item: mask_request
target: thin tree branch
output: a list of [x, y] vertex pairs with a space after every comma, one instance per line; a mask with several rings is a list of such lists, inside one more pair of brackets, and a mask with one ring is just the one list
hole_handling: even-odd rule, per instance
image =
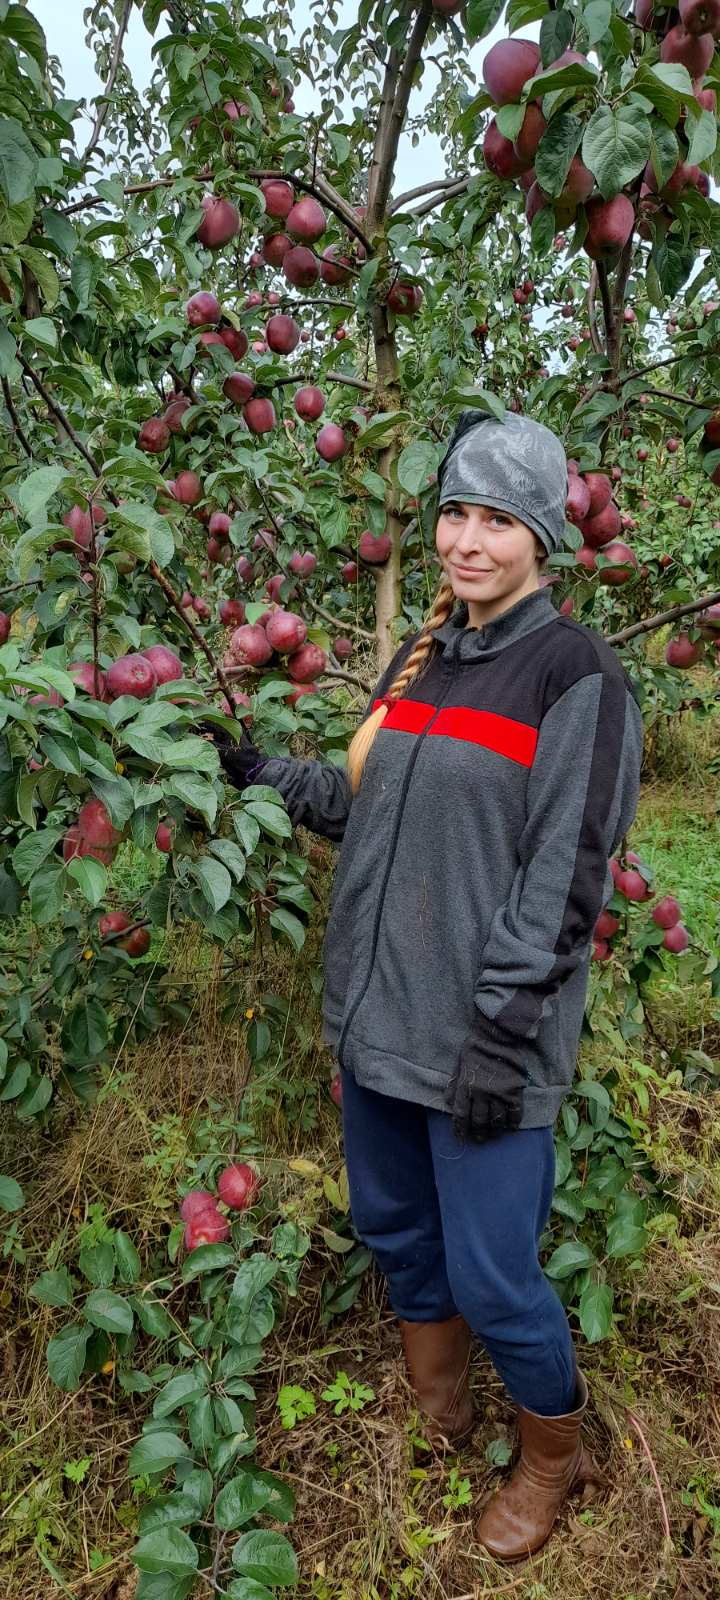
[[617, 351], [615, 319], [610, 294], [606, 266], [601, 262], [596, 265], [603, 307], [606, 341], [606, 354], [613, 365], [613, 354]]
[[[155, 561], [148, 563], [148, 569], [160, 586], [174, 610], [181, 618], [185, 627], [205, 656], [220, 686], [227, 698], [231, 716], [236, 714], [231, 697], [229, 681], [223, 669], [216, 660], [208, 644], [193, 622], [187, 617], [182, 607], [180, 598]], [[102, 469], [96, 459], [83, 443], [63, 409], [55, 402], [37, 374], [24, 357], [20, 355], [21, 364], [56, 420], [66, 432], [97, 478], [102, 475]], [[108, 486], [106, 495], [113, 505], [118, 506], [118, 498]]]
[[98, 97], [103, 102], [97, 113], [90, 139], [81, 159], [83, 168], [87, 163], [98, 143], [109, 109], [110, 98], [120, 64], [124, 37], [129, 21], [133, 0], [125, 0], [111, 59], [107, 81], [102, 96]]
[[443, 178], [426, 183], [404, 192], [388, 205], [388, 214], [392, 215], [401, 209], [413, 199], [419, 198], [438, 190], [451, 188], [459, 181], [467, 182], [467, 179]]
[[332, 381], [356, 388], [368, 393], [372, 393], [375, 389], [375, 385], [360, 379], [339, 372], [329, 371], [325, 375], [326, 382]]
[[[97, 460], [84, 444], [68, 417], [46, 388], [39, 376], [20, 352], [19, 359], [25, 372], [55, 419], [61, 426], [98, 479], [102, 475], [102, 468]], [[116, 499], [109, 490], [108, 497], [117, 505]]]
[[2, 377], [2, 390], [5, 403], [15, 433], [26, 455], [32, 460], [32, 450], [23, 429], [13, 402], [7, 378]]
[[325, 179], [318, 175], [311, 181], [294, 174], [289, 174], [272, 169], [254, 169], [247, 174], [253, 180], [262, 181], [270, 179], [279, 179], [305, 191], [323, 202], [332, 211], [348, 230], [355, 235], [369, 253], [373, 253], [371, 244], [360, 224], [359, 220], [350, 206]]
[[700, 409], [715, 410], [720, 404], [719, 399], [696, 400], [688, 396], [680, 395], [673, 392], [651, 388], [645, 391], [648, 395], [655, 396], [659, 398], [669, 400], [685, 405], [696, 407]]
[[613, 635], [604, 636], [608, 644], [615, 646], [626, 642], [633, 637], [652, 631], [683, 616], [697, 612], [720, 602], [720, 589], [693, 601], [681, 604], [633, 624]]
[[413, 209], [410, 213], [416, 220], [430, 213], [434, 208], [447, 202], [466, 192], [471, 180], [471, 175], [464, 179], [459, 179], [444, 192], [426, 201], [420, 206]]
[[[283, 537], [282, 529], [275, 516], [261, 485], [263, 480], [257, 480], [256, 485], [257, 490], [267, 516], [279, 538]], [[338, 619], [315, 601], [305, 592], [303, 596], [303, 603], [320, 616], [329, 622], [335, 627], [339, 626]], [[346, 625], [358, 636], [374, 643], [374, 636], [366, 630], [350, 623]], [[274, 559], [286, 578], [294, 582], [298, 576], [284, 566], [275, 552], [273, 552]]]
[[416, 67], [421, 57], [422, 48], [433, 14], [432, 0], [421, 0], [414, 22], [404, 59], [401, 66], [399, 52], [393, 48], [388, 59], [381, 108], [369, 177], [367, 217], [371, 233], [385, 214], [393, 179], [399, 141], [404, 122]]
[[598, 354], [605, 354], [597, 325], [595, 305], [598, 283], [597, 265], [593, 262], [587, 294], [587, 313], [593, 350]]
[[634, 370], [626, 374], [623, 379], [624, 383], [642, 376], [652, 371], [677, 363], [677, 362], [687, 358], [687, 352], [682, 352], [664, 359]]

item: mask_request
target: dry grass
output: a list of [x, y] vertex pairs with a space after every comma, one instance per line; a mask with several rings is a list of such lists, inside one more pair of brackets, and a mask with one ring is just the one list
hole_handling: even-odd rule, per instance
[[[289, 1532], [300, 1559], [303, 1600], [485, 1600], [506, 1595], [528, 1600], [712, 1600], [720, 1585], [720, 1470], [720, 1111], [681, 1092], [653, 1107], [653, 1130], [665, 1176], [675, 1184], [680, 1225], [654, 1241], [641, 1274], [625, 1277], [614, 1338], [580, 1354], [593, 1396], [586, 1430], [609, 1484], [594, 1505], [569, 1507], [547, 1549], [525, 1567], [506, 1569], [483, 1557], [473, 1539], [473, 1521], [483, 1496], [503, 1476], [484, 1459], [491, 1439], [512, 1440], [512, 1407], [480, 1349], [472, 1370], [479, 1422], [472, 1443], [458, 1456], [439, 1460], [417, 1445], [412, 1399], [404, 1376], [398, 1336], [379, 1276], [367, 1274], [356, 1307], [324, 1326], [320, 1306], [322, 1276], [337, 1264], [316, 1233], [300, 1288], [269, 1344], [258, 1389], [259, 1463], [286, 1476], [297, 1496], [297, 1514]], [[194, 1002], [185, 1028], [154, 1040], [117, 1062], [96, 1105], [85, 1113], [69, 1106], [43, 1130], [10, 1123], [0, 1129], [0, 1169], [16, 1172], [30, 1196], [21, 1218], [25, 1259], [9, 1259], [0, 1298], [2, 1385], [0, 1420], [0, 1564], [3, 1600], [134, 1600], [135, 1583], [128, 1557], [138, 1505], [127, 1479], [127, 1454], [147, 1415], [145, 1400], [120, 1394], [113, 1376], [90, 1377], [77, 1395], [63, 1395], [47, 1380], [44, 1349], [56, 1316], [26, 1296], [55, 1239], [71, 1244], [90, 1207], [98, 1204], [110, 1225], [126, 1227], [148, 1263], [161, 1263], [168, 1227], [175, 1215], [177, 1184], [193, 1170], [199, 1144], [242, 1105], [263, 1147], [268, 1210], [311, 1220], [318, 1209], [308, 1181], [288, 1168], [288, 1158], [299, 1154], [336, 1174], [341, 1162], [338, 1119], [324, 1090], [333, 1062], [317, 1041], [317, 1003], [307, 976], [319, 960], [321, 927], [317, 922], [300, 958], [277, 946], [234, 975], [188, 936], [174, 950], [173, 980]], [[288, 997], [293, 1021], [276, 1064], [268, 1063], [251, 1085], [239, 1028], [223, 1019], [227, 1005], [250, 1006], [268, 991]], [[284, 1431], [275, 1401], [282, 1383], [302, 1384], [318, 1396], [339, 1368], [373, 1387], [375, 1399], [348, 1421], [318, 1399], [317, 1414]], [[698, 1029], [691, 994], [667, 997], [665, 1023], [684, 1039]], [[442, 1504], [453, 1464], [470, 1483], [472, 1504], [453, 1511]], [[658, 1474], [673, 1539], [664, 1543], [660, 1501], [642, 1441], [627, 1416], [637, 1416]], [[65, 1477], [64, 1465], [89, 1457], [90, 1467], [80, 1486]], [[649, 806], [656, 817], [674, 800], [656, 781]], [[288, 1080], [302, 1087], [289, 1119], [282, 1091]], [[40, 1548], [65, 1575], [64, 1587], [41, 1565]], [[299, 1114], [310, 1106], [317, 1116], [304, 1132]], [[111, 1563], [93, 1574], [93, 1551]]]

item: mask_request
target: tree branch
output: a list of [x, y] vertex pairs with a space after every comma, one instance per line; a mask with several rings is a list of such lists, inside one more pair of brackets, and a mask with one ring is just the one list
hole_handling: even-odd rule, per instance
[[404, 192], [388, 205], [388, 214], [392, 215], [403, 208], [409, 202], [438, 190], [453, 188], [457, 182], [468, 182], [469, 178], [462, 179], [444, 178], [423, 184]]
[[652, 631], [683, 616], [697, 612], [720, 602], [720, 589], [693, 601], [681, 604], [631, 625], [614, 635], [604, 636], [608, 644], [613, 645], [621, 644], [636, 636]]
[[691, 397], [677, 394], [673, 392], [651, 388], [645, 391], [648, 395], [690, 406], [696, 407], [700, 409], [715, 410], [720, 404], [719, 399], [696, 400]]
[[82, 166], [86, 165], [99, 140], [108, 113], [110, 98], [120, 64], [124, 36], [128, 26], [133, 0], [125, 0], [111, 59], [107, 81], [102, 96], [97, 98], [103, 101], [97, 113], [89, 142], [81, 158]]
[[335, 381], [361, 390], [368, 393], [374, 392], [375, 385], [360, 379], [341, 373], [333, 371], [328, 371], [325, 375], [326, 381]]
[[[63, 429], [91, 469], [97, 479], [101, 476], [102, 469], [98, 461], [86, 447], [66, 414], [53, 398], [38, 375], [20, 352], [19, 359], [25, 372], [55, 419]], [[108, 497], [117, 505], [116, 499], [109, 490]]]
[[593, 262], [589, 283], [587, 297], [587, 311], [592, 345], [595, 353], [605, 355], [599, 333], [595, 309], [595, 301], [598, 285], [597, 265]]
[[2, 377], [2, 390], [5, 403], [15, 433], [26, 455], [32, 460], [32, 450], [24, 432], [14, 405], [7, 379]]
[[274, 169], [250, 170], [248, 176], [254, 180], [279, 179], [301, 189], [322, 201], [363, 245], [368, 252], [372, 254], [372, 247], [352, 208], [321, 175], [310, 180]]
[[412, 210], [410, 214], [417, 219], [426, 215], [437, 206], [445, 203], [464, 193], [467, 189], [471, 180], [470, 174], [467, 178], [457, 180], [442, 193], [426, 201], [420, 206]]
[[[278, 537], [282, 539], [283, 535], [282, 529], [275, 516], [261, 485], [262, 480], [256, 480], [256, 487], [264, 509]], [[308, 594], [304, 592], [303, 603], [320, 616], [337, 628], [339, 624], [337, 619]], [[346, 625], [358, 636], [373, 642], [374, 636], [366, 630], [350, 623]], [[284, 566], [275, 552], [273, 552], [274, 559], [286, 578], [294, 582], [297, 576]]]
[[421, 57], [422, 48], [433, 14], [432, 0], [421, 0], [408, 43], [404, 60], [401, 67], [399, 52], [392, 50], [389, 56], [380, 114], [369, 178], [367, 218], [371, 233], [385, 213], [393, 180], [399, 140], [404, 122], [416, 67]]
[[[205, 656], [220, 686], [227, 698], [231, 716], [236, 714], [231, 695], [229, 682], [223, 669], [216, 660], [208, 644], [193, 622], [185, 614], [179, 597], [168, 580], [155, 561], [151, 561], [147, 568], [160, 586], [173, 608], [181, 618], [185, 627]], [[24, 357], [20, 355], [21, 364], [51, 412], [90, 467], [96, 478], [100, 478], [103, 470], [96, 459], [83, 443], [63, 409], [56, 403], [37, 374]], [[113, 491], [108, 487], [106, 494], [111, 503], [117, 507], [119, 502]]]

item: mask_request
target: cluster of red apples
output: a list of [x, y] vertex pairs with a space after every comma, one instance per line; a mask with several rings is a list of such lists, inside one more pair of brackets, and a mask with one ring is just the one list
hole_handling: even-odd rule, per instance
[[632, 548], [618, 537], [622, 528], [621, 514], [613, 500], [613, 486], [610, 477], [605, 473], [593, 471], [581, 473], [576, 461], [568, 460], [568, 494], [566, 504], [566, 518], [579, 529], [583, 536], [584, 543], [575, 553], [575, 560], [592, 574], [598, 572], [596, 556], [599, 551], [609, 564], [602, 567], [598, 574], [599, 581], [614, 586], [626, 583], [639, 566]]
[[[558, 229], [571, 225], [581, 204], [586, 208], [587, 232], [582, 246], [591, 259], [613, 265], [637, 224], [641, 237], [652, 238], [650, 223], [664, 231], [671, 225], [673, 198], [691, 185], [706, 197], [709, 193], [709, 177], [699, 167], [680, 160], [662, 187], [648, 161], [640, 194], [637, 219], [632, 200], [623, 191], [608, 199], [595, 192], [595, 178], [577, 154], [573, 155], [562, 190], [555, 198], [543, 191], [535, 175], [533, 163], [547, 124], [541, 106], [542, 89], [538, 86], [539, 99], [529, 98], [522, 123], [514, 140], [504, 137], [494, 116], [484, 135], [483, 154], [487, 167], [502, 180], [517, 180], [526, 192], [526, 216], [529, 223], [545, 207], [552, 206]], [[716, 110], [716, 92], [702, 86], [720, 33], [720, 0], [681, 0], [679, 11], [655, 4], [655, 0], [634, 0], [637, 25], [661, 36], [660, 62], [686, 65], [692, 79], [695, 98], [702, 109]], [[509, 38], [498, 42], [486, 55], [483, 67], [484, 86], [497, 108], [520, 103], [525, 86], [538, 75], [575, 64], [591, 65], [585, 56], [570, 48], [543, 68], [538, 44], [525, 38]]]
[[183, 1200], [180, 1209], [180, 1216], [185, 1225], [184, 1240], [185, 1248], [191, 1251], [201, 1245], [226, 1242], [230, 1235], [230, 1224], [226, 1214], [220, 1208], [218, 1201], [230, 1211], [242, 1212], [256, 1203], [260, 1189], [260, 1180], [252, 1168], [244, 1163], [231, 1163], [221, 1172], [217, 1185], [217, 1197], [207, 1190], [198, 1189], [190, 1191]]
[[[628, 851], [622, 859], [612, 857], [609, 864], [616, 892], [623, 896], [628, 902], [645, 903], [655, 898], [644, 873], [641, 858], [634, 852]], [[662, 946], [673, 954], [680, 954], [688, 948], [690, 941], [688, 931], [681, 921], [682, 912], [680, 904], [673, 895], [664, 895], [651, 910], [652, 921], [663, 931]], [[593, 936], [593, 961], [606, 962], [612, 955], [612, 941], [621, 927], [621, 918], [616, 914], [604, 909], [596, 923]]]

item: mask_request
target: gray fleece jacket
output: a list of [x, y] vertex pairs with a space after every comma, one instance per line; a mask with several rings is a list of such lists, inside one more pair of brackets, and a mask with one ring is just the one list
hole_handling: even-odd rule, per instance
[[[470, 628], [464, 601], [434, 634], [438, 649], [384, 720], [371, 749], [358, 793], [353, 797], [346, 771], [330, 763], [271, 757], [260, 777], [283, 794], [291, 820], [341, 844], [324, 944], [323, 1037], [361, 1086], [440, 1110], [463, 1043], [471, 1032], [492, 1042], [493, 1028], [512, 1034], [527, 1079], [521, 1127], [551, 1125], [572, 1083], [586, 999], [594, 924], [614, 889], [608, 861], [635, 818], [644, 728], [633, 688], [616, 653], [596, 633], [555, 611], [547, 587], [527, 596], [480, 629]], [[402, 644], [367, 705], [366, 717], [386, 691], [417, 639], [417, 633]]]

